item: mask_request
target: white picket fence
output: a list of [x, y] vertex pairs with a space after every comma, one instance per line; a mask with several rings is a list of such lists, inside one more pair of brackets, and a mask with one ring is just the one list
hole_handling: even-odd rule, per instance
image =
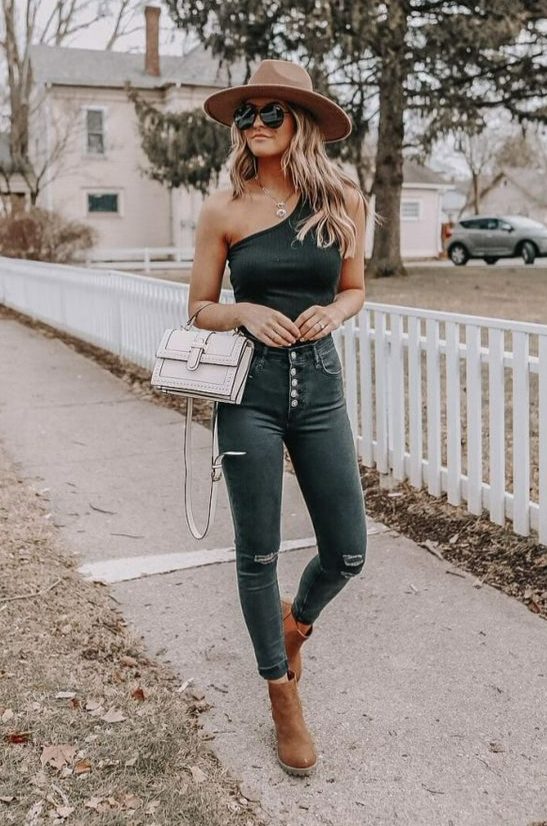
[[89, 267], [93, 264], [97, 267], [111, 269], [114, 265], [119, 270], [143, 270], [146, 274], [154, 270], [189, 269], [193, 261], [194, 249], [169, 246], [167, 247], [93, 248], [85, 254], [85, 262]]
[[[547, 326], [389, 305], [367, 303], [359, 315], [347, 321], [334, 335], [343, 363], [347, 404], [358, 453], [364, 464], [421, 488], [437, 498], [446, 492], [448, 502], [479, 516], [485, 508], [490, 520], [502, 526], [509, 519], [516, 534], [527, 536], [534, 529], [541, 544], [547, 545]], [[155, 349], [163, 331], [187, 319], [187, 285], [131, 274], [0, 258], [0, 302], [149, 369], [153, 366]], [[222, 302], [233, 301], [231, 290], [221, 292]]]

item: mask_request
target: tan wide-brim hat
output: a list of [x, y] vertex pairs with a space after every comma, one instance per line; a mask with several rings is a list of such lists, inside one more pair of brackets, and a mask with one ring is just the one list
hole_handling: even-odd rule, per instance
[[239, 104], [251, 97], [267, 97], [300, 105], [311, 113], [322, 131], [326, 142], [334, 142], [346, 138], [352, 130], [352, 123], [350, 118], [341, 107], [325, 96], [313, 91], [311, 76], [303, 67], [289, 61], [268, 59], [261, 62], [246, 85], [231, 87], [214, 93], [207, 97], [203, 104], [203, 109], [212, 119], [226, 126], [232, 126], [234, 112]]

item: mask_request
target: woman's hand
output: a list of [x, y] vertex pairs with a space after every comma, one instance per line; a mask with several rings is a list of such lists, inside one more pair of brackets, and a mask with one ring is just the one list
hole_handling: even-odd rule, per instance
[[299, 327], [299, 338], [303, 341], [312, 341], [317, 340], [332, 332], [340, 326], [344, 322], [344, 317], [340, 309], [334, 303], [325, 306], [317, 305], [313, 305], [305, 310], [296, 318], [294, 323]]
[[299, 327], [280, 311], [261, 305], [246, 302], [239, 305], [239, 315], [241, 322], [254, 336], [264, 343], [270, 346], [283, 347], [292, 345], [298, 340], [301, 334]]

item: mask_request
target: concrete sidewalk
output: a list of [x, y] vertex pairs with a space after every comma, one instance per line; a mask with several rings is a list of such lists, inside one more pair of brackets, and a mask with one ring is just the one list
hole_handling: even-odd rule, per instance
[[[323, 613], [305, 650], [301, 691], [305, 712], [321, 755], [317, 774], [307, 779], [288, 777], [276, 763], [266, 685], [259, 677], [238, 600], [233, 559], [233, 531], [223, 482], [215, 526], [204, 542], [194, 541], [185, 525], [182, 496], [183, 417], [178, 413], [137, 397], [124, 382], [63, 344], [10, 320], [0, 320], [0, 436], [20, 475], [34, 490], [48, 490], [51, 511], [65, 545], [77, 556], [83, 574], [107, 580], [124, 613], [154, 654], [170, 662], [182, 680], [192, 678], [203, 687], [213, 708], [201, 717], [222, 762], [243, 782], [246, 794], [260, 799], [273, 824], [357, 826], [525, 826], [547, 818], [547, 624], [515, 600], [488, 586], [477, 587], [474, 578], [369, 519], [368, 557], [363, 572]], [[278, 563], [281, 591], [293, 593], [303, 566], [316, 551], [310, 521], [294, 476], [286, 475], [284, 489], [283, 552]], [[203, 487], [197, 501], [204, 502], [209, 444], [208, 430], [195, 425], [196, 472]]]

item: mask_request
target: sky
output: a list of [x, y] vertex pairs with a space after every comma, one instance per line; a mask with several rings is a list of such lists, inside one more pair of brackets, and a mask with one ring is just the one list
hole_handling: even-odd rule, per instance
[[[165, 6], [159, 2], [139, 2], [134, 4], [136, 8], [135, 14], [131, 22], [132, 32], [118, 41], [113, 48], [117, 51], [144, 51], [145, 45], [144, 10], [145, 5], [157, 6], [162, 8], [160, 18], [160, 41], [162, 53], [176, 55], [187, 51], [192, 42], [181, 32], [177, 30], [171, 19]], [[103, 49], [111, 33], [116, 10], [119, 6], [119, 0], [90, 0], [90, 5], [101, 10], [105, 17], [87, 28], [73, 35], [64, 45], [81, 48]], [[40, 0], [40, 19], [43, 23], [56, 5], [56, 0]]]

